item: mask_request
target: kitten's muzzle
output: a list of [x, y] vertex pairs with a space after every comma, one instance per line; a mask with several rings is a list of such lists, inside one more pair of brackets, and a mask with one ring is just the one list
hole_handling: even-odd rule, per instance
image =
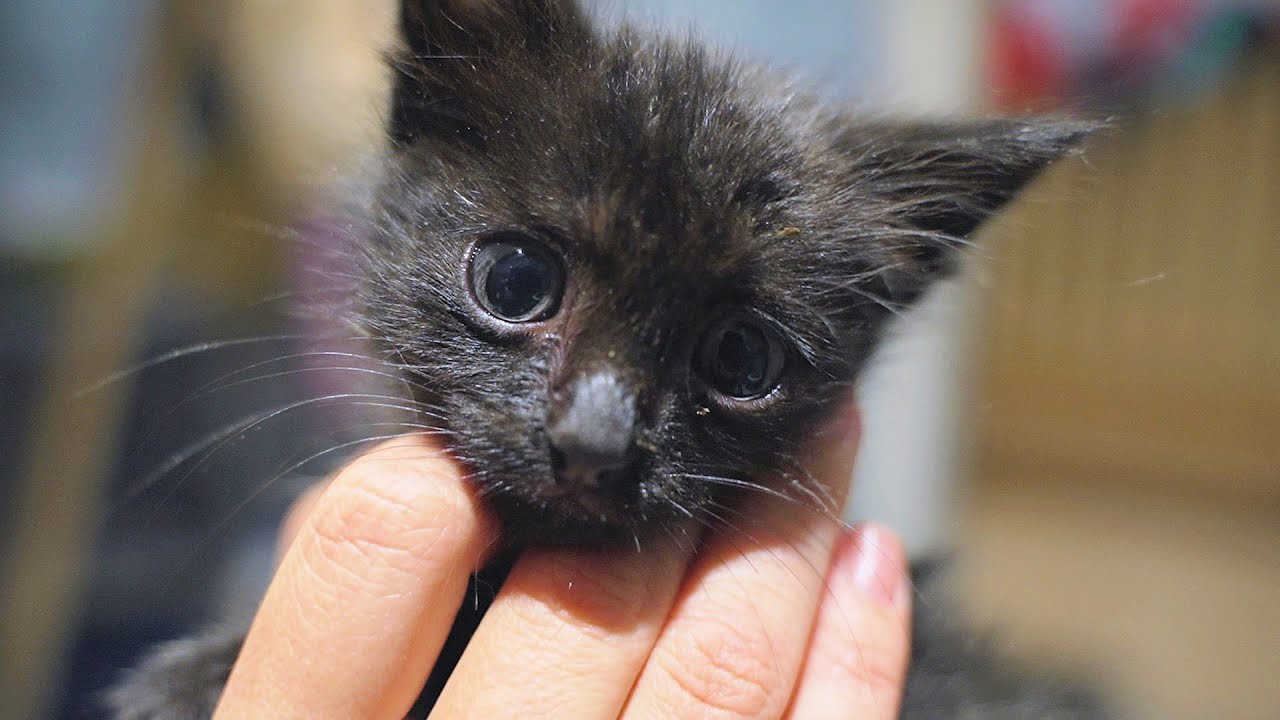
[[615, 372], [604, 370], [582, 375], [554, 398], [548, 416], [547, 429], [553, 467], [558, 485], [570, 491], [607, 491], [612, 479], [622, 476], [627, 465], [633, 438], [636, 412], [634, 395]]

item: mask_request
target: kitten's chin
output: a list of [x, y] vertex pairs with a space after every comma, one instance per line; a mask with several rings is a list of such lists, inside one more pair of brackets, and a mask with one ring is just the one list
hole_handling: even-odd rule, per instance
[[616, 544], [634, 545], [676, 519], [672, 518], [655, 518], [626, 507], [615, 499], [592, 493], [579, 493], [539, 499], [536, 504], [520, 498], [508, 496], [490, 498], [490, 504], [501, 520], [505, 539], [510, 544], [520, 546], [534, 545], [549, 546], [598, 546]]

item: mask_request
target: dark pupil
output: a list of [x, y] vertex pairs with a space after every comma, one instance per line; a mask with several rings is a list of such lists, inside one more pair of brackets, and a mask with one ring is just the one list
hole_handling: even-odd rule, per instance
[[520, 248], [516, 248], [497, 259], [488, 272], [485, 284], [486, 295], [493, 311], [507, 319], [521, 319], [536, 310], [552, 291], [554, 282], [552, 269], [544, 258]]
[[767, 389], [764, 385], [769, 369], [769, 355], [768, 340], [762, 332], [753, 326], [743, 324], [723, 330], [717, 345], [712, 363], [713, 380], [720, 391], [737, 398], [748, 398], [759, 394]]

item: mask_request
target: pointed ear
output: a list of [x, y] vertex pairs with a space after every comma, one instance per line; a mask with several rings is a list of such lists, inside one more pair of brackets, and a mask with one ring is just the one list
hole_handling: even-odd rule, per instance
[[394, 143], [405, 144], [425, 136], [477, 140], [470, 136], [482, 132], [484, 120], [493, 118], [508, 89], [533, 80], [551, 70], [560, 61], [568, 61], [591, 42], [590, 22], [574, 0], [401, 0], [398, 25], [403, 49], [392, 61], [394, 76], [389, 132]]
[[962, 239], [1013, 197], [1049, 164], [1070, 152], [1100, 126], [1095, 122], [1039, 119], [1005, 120], [880, 126], [861, 132], [855, 140], [855, 170], [858, 183], [880, 198], [892, 201], [908, 222], [920, 229]]
[[852, 130], [841, 137], [841, 144], [852, 158], [853, 182], [861, 192], [885, 203], [886, 218], [904, 231], [882, 277], [888, 297], [895, 302], [910, 302], [918, 296], [934, 277], [952, 268], [956, 262], [957, 249], [979, 225], [1017, 195], [1021, 189], [1051, 163], [1076, 149], [1086, 137], [1103, 127], [1101, 122], [1053, 119], [1004, 119], [945, 123], [886, 124]]

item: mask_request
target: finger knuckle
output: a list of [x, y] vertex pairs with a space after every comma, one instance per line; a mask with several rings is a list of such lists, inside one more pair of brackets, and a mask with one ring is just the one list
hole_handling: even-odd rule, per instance
[[374, 566], [407, 572], [420, 572], [422, 564], [436, 558], [446, 558], [457, 552], [465, 541], [467, 520], [471, 512], [465, 495], [451, 484], [410, 469], [389, 466], [378, 468], [369, 463], [356, 462], [340, 474], [314, 516], [313, 533], [315, 551], [323, 562], [359, 576]]
[[841, 647], [839, 652], [832, 654], [831, 659], [835, 672], [875, 697], [892, 697], [900, 695], [907, 658], [906, 648], [891, 648], [882, 644], [865, 642], [852, 639]]
[[672, 695], [667, 702], [671, 708], [698, 707], [710, 712], [710, 716], [728, 718], [756, 718], [777, 716], [782, 712], [788, 684], [784, 682], [767, 634], [743, 618], [705, 618], [695, 630], [684, 635], [660, 661], [660, 667], [670, 680]]

